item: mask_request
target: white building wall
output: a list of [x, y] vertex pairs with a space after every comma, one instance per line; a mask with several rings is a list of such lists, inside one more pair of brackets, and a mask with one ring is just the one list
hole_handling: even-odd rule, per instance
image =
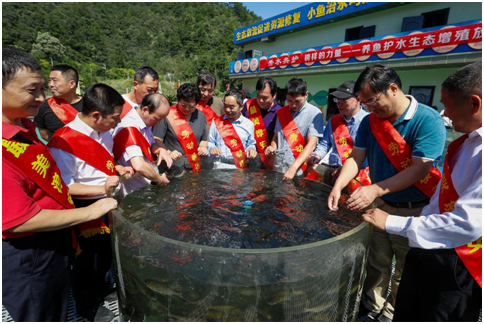
[[367, 14], [322, 26], [319, 26], [281, 36], [276, 36], [275, 41], [270, 43], [258, 42], [245, 45], [244, 50], [246, 51], [254, 49], [262, 51], [264, 55], [284, 52], [336, 43], [340, 43], [344, 42], [346, 29], [355, 27], [376, 25], [375, 36], [379, 36], [401, 32], [402, 23], [403, 17], [417, 16], [427, 12], [449, 8], [448, 24], [473, 20], [482, 18], [482, 3], [458, 2], [446, 3], [414, 3], [374, 13]]

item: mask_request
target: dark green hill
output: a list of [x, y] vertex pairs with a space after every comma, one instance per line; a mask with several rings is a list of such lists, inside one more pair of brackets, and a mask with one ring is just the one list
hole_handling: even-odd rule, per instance
[[46, 71], [51, 63], [65, 63], [74, 65], [79, 69], [84, 88], [92, 83], [108, 79], [132, 78], [132, 72], [141, 65], [150, 65], [162, 75], [174, 73], [173, 78], [184, 82], [188, 80], [193, 81], [200, 71], [205, 70], [213, 72], [220, 81], [217, 90], [221, 92], [228, 81], [228, 62], [236, 59], [236, 53], [242, 49], [233, 44], [233, 30], [260, 21], [260, 17], [249, 11], [240, 3], [191, 3], [187, 2], [175, 3], [113, 3], [109, 2], [91, 3], [2, 3], [2, 44], [15, 46], [31, 53], [40, 60]]

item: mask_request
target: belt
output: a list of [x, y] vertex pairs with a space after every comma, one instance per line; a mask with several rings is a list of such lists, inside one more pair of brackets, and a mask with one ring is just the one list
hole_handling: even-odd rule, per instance
[[409, 209], [421, 207], [428, 205], [430, 201], [430, 199], [426, 199], [421, 201], [415, 202], [396, 202], [388, 201], [383, 199], [383, 201], [388, 205], [397, 208], [407, 208]]

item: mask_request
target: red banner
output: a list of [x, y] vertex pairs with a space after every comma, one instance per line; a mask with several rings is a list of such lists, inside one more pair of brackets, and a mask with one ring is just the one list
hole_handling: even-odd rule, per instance
[[136, 145], [140, 147], [144, 156], [148, 159], [153, 163], [156, 161], [156, 157], [152, 154], [149, 142], [141, 133], [136, 127], [130, 127], [126, 127], [120, 130], [117, 135], [113, 139], [114, 142], [113, 147], [113, 153], [116, 160], [120, 159], [123, 153], [129, 146]]
[[[297, 159], [300, 154], [303, 150], [306, 145], [306, 142], [294, 120], [290, 112], [290, 106], [284, 106], [276, 112], [278, 118], [282, 128], [282, 130], [288, 144], [292, 151], [295, 158]], [[322, 176], [317, 173], [314, 169], [305, 162], [300, 168], [307, 179], [318, 181], [322, 181]]]
[[213, 120], [213, 119], [217, 117], [216, 113], [214, 112], [210, 106], [201, 100], [200, 100], [198, 104], [197, 105], [197, 109], [204, 113], [206, 116], [207, 122], [210, 127]]
[[[375, 113], [371, 113], [369, 117], [370, 127], [375, 138], [388, 159], [399, 173], [412, 165], [412, 149], [388, 120], [379, 118]], [[441, 178], [441, 174], [439, 169], [432, 166], [432, 167], [426, 177], [415, 183], [413, 185], [430, 198], [432, 197]]]
[[220, 135], [224, 141], [226, 145], [230, 150], [234, 159], [235, 165], [240, 169], [248, 169], [246, 158], [246, 154], [244, 146], [242, 142], [233, 125], [229, 119], [224, 119], [222, 115], [213, 119]]
[[124, 103], [122, 112], [120, 116], [121, 119], [124, 118], [127, 113], [133, 108], [130, 103], [127, 103], [129, 102], [125, 100], [125, 103]]
[[[343, 119], [342, 114], [338, 114], [330, 118], [331, 126], [333, 131], [333, 135], [336, 148], [342, 163], [343, 164], [350, 155], [352, 151], [353, 147], [353, 142], [351, 137], [347, 126]], [[355, 179], [351, 180], [348, 185], [348, 189], [350, 193], [354, 192], [357, 188], [361, 186], [356, 180], [360, 181], [363, 185], [367, 186], [371, 185], [371, 181], [368, 175], [369, 169], [368, 167], [360, 170]]]
[[98, 170], [104, 172], [107, 176], [112, 176], [116, 175], [114, 160], [112, 155], [102, 145], [92, 138], [69, 127], [65, 126], [57, 130], [48, 143], [48, 147], [54, 147], [69, 153], [79, 158]]
[[351, 57], [369, 56], [374, 55], [389, 54], [397, 52], [403, 52], [433, 48], [453, 46], [469, 43], [477, 43], [482, 41], [482, 22], [473, 24], [453, 27], [445, 27], [439, 30], [424, 32], [415, 32], [409, 35], [390, 37], [383, 39], [370, 41], [366, 40], [356, 44], [348, 44], [344, 43], [334, 48], [327, 46], [319, 50], [309, 50], [305, 53], [283, 54], [269, 58], [262, 58], [259, 62], [259, 69], [272, 68], [290, 65], [313, 63], [319, 61], [330, 61], [334, 59], [347, 59]]
[[256, 146], [259, 153], [261, 159], [265, 166], [267, 170], [272, 170], [273, 168], [272, 164], [269, 161], [265, 154], [265, 150], [270, 143], [268, 137], [266, 128], [261, 114], [260, 108], [258, 104], [256, 99], [249, 99], [246, 104], [249, 118], [254, 124], [254, 135], [256, 142]]
[[60, 120], [65, 124], [67, 124], [74, 120], [77, 115], [79, 112], [71, 105], [66, 101], [62, 99], [53, 97], [51, 97], [47, 99], [49, 105], [51, 109]]
[[189, 162], [194, 172], [202, 170], [201, 165], [200, 158], [198, 154], [198, 146], [197, 141], [192, 129], [189, 124], [187, 120], [178, 110], [176, 104], [170, 108], [170, 112], [167, 118], [168, 121], [174, 130], [176, 135]]

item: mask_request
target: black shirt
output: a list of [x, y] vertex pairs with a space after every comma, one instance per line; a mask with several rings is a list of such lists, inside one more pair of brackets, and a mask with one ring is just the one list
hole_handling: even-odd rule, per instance
[[[49, 141], [52, 136], [57, 130], [65, 125], [57, 116], [52, 110], [46, 100], [41, 104], [39, 109], [39, 113], [35, 116], [34, 121], [37, 125], [38, 128], [48, 129], [49, 133]], [[77, 111], [82, 112], [82, 105], [83, 99], [82, 99], [76, 103], [71, 104]]]
[[[158, 125], [154, 126], [152, 131], [154, 136], [163, 139], [165, 146], [171, 151], [176, 150], [184, 155], [179, 159], [174, 161], [172, 166], [168, 173], [171, 174], [178, 174], [185, 169], [188, 170], [193, 170], [189, 162], [174, 130], [167, 119], [163, 119]], [[196, 109], [190, 117], [189, 124], [196, 138], [198, 145], [202, 141], [207, 141], [208, 137], [208, 133], [206, 127], [207, 123], [205, 114]], [[164, 164], [163, 162], [160, 166], [161, 168]], [[163, 167], [159, 170], [162, 171]]]

